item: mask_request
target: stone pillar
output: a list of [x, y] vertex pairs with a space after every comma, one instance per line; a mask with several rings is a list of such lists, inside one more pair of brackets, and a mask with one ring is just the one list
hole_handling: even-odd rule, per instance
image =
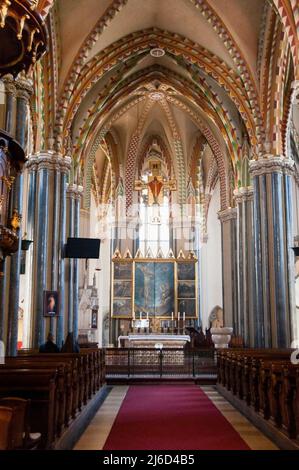
[[237, 254], [238, 276], [238, 318], [236, 334], [241, 335], [246, 346], [254, 346], [254, 340], [253, 304], [254, 294], [254, 254], [253, 231], [253, 187], [244, 187], [234, 191], [234, 195], [237, 209]]
[[2, 80], [5, 86], [6, 107], [5, 108], [5, 129], [12, 137], [14, 130], [14, 113], [16, 97], [16, 84], [12, 75], [5, 75]]
[[33, 277], [35, 279], [33, 296], [34, 300], [32, 304], [35, 317], [34, 336], [34, 347], [37, 348], [45, 341], [45, 319], [43, 315], [44, 299], [44, 292], [47, 288], [47, 269], [48, 245], [49, 223], [49, 186], [50, 172], [52, 168], [52, 161], [53, 155], [46, 153], [41, 153], [37, 156], [31, 158], [32, 164], [35, 162], [37, 169], [37, 198], [36, 203], [37, 217], [34, 240], [35, 246], [35, 259]]
[[228, 327], [233, 327], [234, 334], [237, 330], [238, 320], [238, 298], [237, 291], [238, 293], [237, 274], [237, 249], [236, 232], [237, 210], [236, 208], [229, 208], [218, 213], [219, 220], [221, 221], [222, 243], [222, 249], [223, 293], [224, 325]]
[[[68, 332], [73, 332], [77, 338], [78, 330], [78, 321], [79, 293], [78, 270], [78, 259], [69, 259], [68, 274]], [[80, 201], [83, 188], [74, 184], [68, 186], [67, 190], [68, 206], [68, 220], [69, 222], [68, 237], [79, 237], [80, 217]]]
[[[73, 285], [74, 283], [73, 292], [73, 329], [74, 337], [77, 338], [78, 336], [79, 314], [79, 260], [74, 258], [73, 263]], [[80, 237], [80, 206], [81, 198], [83, 191], [83, 187], [77, 185], [77, 189], [75, 193], [74, 210], [74, 237]]]
[[[55, 195], [53, 202], [53, 212], [52, 235], [52, 246], [51, 269], [51, 290], [56, 291], [58, 290], [58, 282], [59, 272], [58, 268], [59, 262], [59, 232], [60, 226], [59, 222], [60, 194], [61, 187], [60, 180], [61, 176], [60, 171], [60, 166], [58, 162], [54, 167], [53, 184], [53, 192]], [[52, 318], [50, 320], [50, 331], [55, 337], [55, 327], [56, 319]]]
[[[68, 261], [68, 307], [67, 328], [68, 332], [73, 332], [73, 310], [74, 288], [74, 259], [70, 258]], [[76, 185], [69, 185], [67, 189], [68, 225], [68, 237], [74, 237], [74, 215], [75, 197]]]
[[[7, 354], [13, 356], [17, 355], [18, 323], [19, 295], [20, 283], [20, 270], [21, 252], [22, 230], [21, 224], [18, 231], [19, 241], [18, 251], [11, 256], [9, 288], [8, 324], [7, 347]], [[24, 148], [26, 144], [26, 134], [27, 128], [26, 124], [27, 114], [27, 107], [32, 91], [31, 83], [24, 79], [20, 79], [16, 81], [17, 95], [17, 102], [16, 131], [15, 136], [20, 145]], [[23, 198], [23, 178], [22, 174], [18, 174], [15, 180], [11, 195], [12, 209], [16, 211], [21, 218]]]
[[64, 340], [65, 322], [66, 311], [65, 310], [65, 261], [63, 251], [66, 240], [66, 202], [67, 182], [67, 178], [71, 165], [71, 157], [63, 157], [59, 156], [60, 176], [60, 191], [59, 195], [60, 202], [58, 210], [59, 214], [58, 246], [58, 288], [60, 296], [60, 313], [57, 322], [56, 344], [61, 347]]
[[255, 347], [278, 347], [283, 348], [289, 346], [292, 338], [291, 329], [291, 319], [294, 314], [292, 305], [290, 301], [290, 280], [289, 257], [293, 256], [290, 249], [289, 234], [292, 230], [291, 221], [291, 203], [290, 194], [291, 176], [293, 165], [292, 161], [283, 157], [267, 155], [259, 160], [250, 162], [250, 171], [253, 179], [254, 195], [254, 226], [255, 276], [254, 315]]
[[[5, 130], [13, 137], [14, 123], [13, 118], [16, 96], [16, 88], [14, 80], [11, 75], [7, 75], [1, 80], [3, 80], [5, 87], [6, 106], [5, 113]], [[7, 262], [5, 257], [1, 262], [0, 277], [0, 341], [4, 341], [4, 334], [5, 336], [4, 327], [5, 322], [6, 302], [6, 297], [7, 275]]]
[[[65, 224], [65, 211], [62, 210], [63, 215], [61, 219], [61, 209], [63, 205], [63, 187], [65, 199], [66, 186], [65, 179], [71, 163], [69, 158], [57, 155], [52, 151], [46, 151], [30, 157], [27, 166], [29, 173], [28, 225], [29, 236], [34, 242], [34, 257], [32, 277], [32, 309], [34, 316], [33, 346], [37, 348], [45, 341], [45, 334], [46, 320], [43, 315], [44, 305], [44, 290], [60, 290], [60, 275], [62, 255], [62, 245], [59, 238], [66, 234], [63, 228]], [[58, 323], [63, 323], [64, 313], [64, 271], [63, 273], [63, 291], [60, 295], [60, 309]], [[54, 332], [55, 319], [50, 319], [50, 330]], [[53, 191], [48, 190], [53, 179]], [[52, 244], [48, 243], [50, 233], [52, 237]], [[50, 213], [50, 207], [53, 207], [53, 218]], [[62, 332], [62, 339], [65, 333]]]

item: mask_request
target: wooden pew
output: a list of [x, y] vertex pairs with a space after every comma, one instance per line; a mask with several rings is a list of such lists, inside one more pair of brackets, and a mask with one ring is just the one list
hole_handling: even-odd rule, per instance
[[6, 364], [0, 366], [0, 369], [15, 369], [13, 370], [22, 369], [29, 369], [33, 370], [38, 369], [49, 370], [57, 373], [57, 391], [56, 389], [57, 404], [55, 410], [55, 417], [54, 421], [55, 435], [60, 436], [64, 426], [68, 425], [71, 418], [72, 404], [73, 399], [72, 392], [72, 386], [71, 382], [72, 378], [71, 362], [64, 362], [33, 360], [26, 358], [13, 358], [7, 357], [5, 363]]
[[42, 445], [46, 448], [51, 448], [55, 438], [55, 409], [57, 405], [57, 371], [41, 369], [8, 369], [0, 368], [0, 397], [10, 396], [14, 396], [31, 400], [30, 415], [30, 427], [32, 432], [40, 432], [42, 435]]
[[299, 366], [291, 363], [290, 358], [293, 350], [289, 349], [242, 349], [240, 350], [222, 350], [217, 352], [218, 382], [229, 390], [233, 395], [237, 395], [239, 399], [243, 400], [266, 420], [272, 421], [275, 426], [283, 431], [292, 439], [297, 438], [299, 433]]
[[13, 409], [9, 407], [0, 406], [0, 451], [3, 450], [11, 450], [13, 447], [12, 431], [13, 415]]

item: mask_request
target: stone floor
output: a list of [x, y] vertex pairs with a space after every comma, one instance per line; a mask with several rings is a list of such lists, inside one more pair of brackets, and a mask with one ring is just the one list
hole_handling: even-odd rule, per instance
[[[77, 443], [73, 450], [100, 450], [102, 449], [109, 434], [114, 421], [127, 392], [129, 386], [114, 386], [110, 393], [103, 404], [100, 408], [90, 424]], [[201, 386], [202, 389], [212, 401], [219, 410], [241, 436], [242, 438], [252, 450], [278, 450], [278, 448], [239, 412], [211, 386]]]

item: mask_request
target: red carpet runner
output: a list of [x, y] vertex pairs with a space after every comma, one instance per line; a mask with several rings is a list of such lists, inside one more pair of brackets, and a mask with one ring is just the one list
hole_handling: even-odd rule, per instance
[[105, 444], [104, 450], [215, 450], [249, 450], [249, 448], [239, 435], [200, 388], [195, 385], [182, 386], [178, 385], [159, 386], [131, 386], [124, 400]]

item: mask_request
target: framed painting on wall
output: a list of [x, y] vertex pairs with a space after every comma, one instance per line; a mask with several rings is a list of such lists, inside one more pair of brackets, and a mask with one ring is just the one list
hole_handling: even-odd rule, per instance
[[187, 280], [194, 281], [196, 276], [195, 267], [195, 263], [191, 262], [178, 262], [177, 265], [177, 270], [178, 280], [182, 280], [187, 281]]
[[115, 317], [119, 316], [124, 317], [130, 317], [132, 314], [132, 303], [131, 299], [114, 298], [113, 301], [113, 316]]
[[44, 311], [43, 313], [45, 317], [54, 317], [59, 316], [59, 295], [58, 291], [44, 291]]
[[183, 317], [181, 316], [185, 313], [186, 318], [191, 317], [196, 317], [196, 299], [179, 299], [178, 302], [178, 310], [180, 314], [181, 318]]
[[117, 280], [132, 280], [132, 269], [133, 267], [132, 262], [128, 263], [122, 262], [116, 263], [118, 262], [114, 262], [114, 279]]
[[196, 298], [196, 289], [195, 282], [193, 281], [178, 281], [178, 298]]

